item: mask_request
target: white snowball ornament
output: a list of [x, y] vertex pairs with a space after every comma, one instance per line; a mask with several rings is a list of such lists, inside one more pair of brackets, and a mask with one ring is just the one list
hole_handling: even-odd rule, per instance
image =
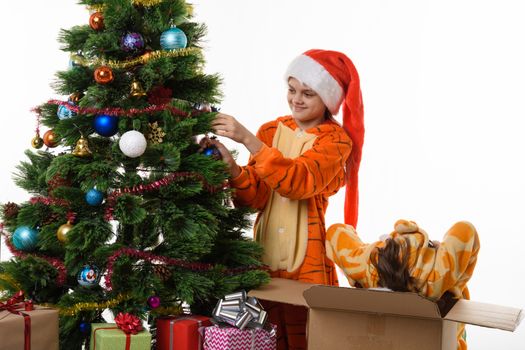
[[131, 130], [124, 133], [121, 137], [119, 141], [119, 147], [122, 152], [127, 156], [131, 158], [135, 158], [140, 156], [144, 153], [147, 146], [147, 140], [143, 134], [135, 130]]

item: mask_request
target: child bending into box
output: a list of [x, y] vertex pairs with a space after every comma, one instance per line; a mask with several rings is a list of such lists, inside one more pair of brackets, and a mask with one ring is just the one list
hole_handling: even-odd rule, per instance
[[[335, 224], [328, 228], [326, 236], [326, 248], [327, 256], [342, 269], [352, 286], [366, 288], [384, 287], [396, 291], [414, 292], [431, 299], [438, 300], [446, 293], [456, 298], [469, 299], [469, 292], [466, 284], [472, 275], [477, 259], [477, 255], [480, 247], [478, 235], [473, 225], [467, 222], [458, 222], [451, 227], [441, 242], [430, 241], [426, 232], [411, 221], [400, 220], [395, 223], [395, 229], [387, 238], [371, 243], [363, 243], [351, 225]], [[458, 350], [467, 349], [464, 333], [464, 324], [458, 324]]]

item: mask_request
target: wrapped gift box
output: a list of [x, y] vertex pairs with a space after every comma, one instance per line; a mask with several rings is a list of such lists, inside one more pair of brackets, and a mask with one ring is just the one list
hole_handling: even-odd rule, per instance
[[148, 331], [144, 330], [134, 335], [130, 333], [130, 345], [129, 349], [126, 348], [126, 341], [127, 335], [113, 323], [93, 323], [91, 326], [90, 350], [150, 350], [151, 348], [151, 335]]
[[[30, 338], [31, 350], [58, 350], [59, 346], [58, 337], [58, 310], [37, 306], [31, 311], [24, 311], [23, 307], [18, 310], [29, 316], [30, 320]], [[23, 316], [4, 310], [0, 312], [0, 350], [23, 350], [25, 342], [25, 322]]]
[[196, 315], [183, 315], [185, 316], [167, 317], [158, 318], [156, 323], [157, 327], [157, 335], [156, 350], [197, 350], [202, 348], [203, 338], [198, 328], [210, 326], [211, 322], [208, 317]]
[[225, 327], [213, 326], [205, 328], [204, 350], [275, 350], [277, 347], [277, 340], [275, 334], [275, 326], [272, 325], [273, 332], [270, 332], [265, 329], [257, 328], [254, 329], [248, 328], [242, 330], [234, 327]]

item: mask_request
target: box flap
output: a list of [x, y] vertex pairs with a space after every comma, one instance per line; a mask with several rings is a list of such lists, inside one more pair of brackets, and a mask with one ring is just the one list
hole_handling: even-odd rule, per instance
[[339, 310], [348, 310], [360, 312], [379, 314], [384, 314], [437, 319], [441, 319], [439, 309], [436, 303], [415, 293], [407, 293], [357, 288], [347, 288], [316, 285], [308, 289], [304, 293], [304, 297], [310, 308], [330, 309]]
[[267, 300], [308, 307], [306, 301], [304, 300], [303, 293], [306, 289], [310, 288], [313, 284], [306, 283], [287, 279], [277, 278], [272, 278], [270, 283], [255, 290], [252, 290], [247, 294], [262, 300]]
[[444, 319], [457, 322], [461, 322], [485, 327], [494, 328], [510, 331], [514, 331], [521, 321], [524, 315], [521, 309], [484, 303], [476, 302], [468, 300], [460, 299], [447, 314]]

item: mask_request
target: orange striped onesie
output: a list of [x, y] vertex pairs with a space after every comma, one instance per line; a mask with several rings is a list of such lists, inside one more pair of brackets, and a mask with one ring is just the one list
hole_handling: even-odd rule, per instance
[[[480, 245], [478, 235], [473, 225], [467, 222], [459, 222], [453, 225], [445, 235], [442, 242], [436, 247], [430, 246], [427, 233], [418, 227], [416, 223], [404, 220], [398, 220], [395, 225], [395, 229], [388, 238], [396, 241], [401, 246], [409, 246], [408, 271], [414, 282], [415, 288], [419, 294], [432, 299], [437, 300], [446, 292], [452, 293], [455, 298], [464, 298], [469, 299], [469, 293], [466, 284], [472, 275], [475, 266]], [[328, 257], [341, 267], [352, 286], [359, 285], [365, 288], [379, 287], [379, 277], [374, 263], [377, 263], [377, 250], [386, 246], [385, 240], [367, 244], [362, 242], [352, 226], [343, 224], [336, 224], [329, 227], [326, 237], [326, 247]], [[464, 324], [458, 324], [458, 349], [464, 350], [467, 348], [464, 338]]]
[[[260, 211], [254, 229], [255, 239], [262, 244], [265, 249], [263, 260], [272, 270], [272, 276], [293, 279], [315, 284], [338, 285], [334, 263], [325, 257], [325, 225], [324, 216], [328, 203], [328, 197], [336, 193], [345, 183], [345, 165], [352, 148], [352, 141], [343, 129], [334, 122], [330, 120], [307, 130], [300, 130], [291, 116], [284, 116], [265, 124], [259, 129], [257, 136], [264, 144], [259, 152], [251, 157], [248, 165], [244, 166], [238, 176], [229, 182], [235, 190], [234, 199], [237, 205], [249, 206]], [[304, 330], [290, 330], [288, 326], [299, 320], [295, 319], [287, 322], [286, 331], [290, 338], [291, 333], [296, 333], [304, 338]], [[288, 343], [287, 348], [303, 348], [302, 345], [295, 346]]]

